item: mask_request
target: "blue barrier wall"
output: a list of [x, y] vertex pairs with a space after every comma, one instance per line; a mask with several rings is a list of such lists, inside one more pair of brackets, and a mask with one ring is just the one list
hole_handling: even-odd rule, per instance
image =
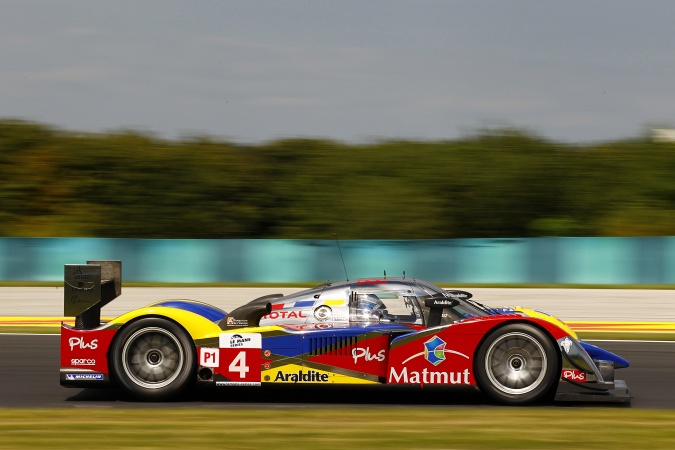
[[[453, 283], [667, 284], [675, 284], [675, 237], [655, 237], [651, 238], [553, 238], [507, 239], [410, 240], [398, 241], [370, 240], [339, 242], [349, 278], [380, 277], [386, 269], [387, 276], [400, 276], [405, 271], [407, 276], [421, 278], [434, 282]], [[63, 265], [103, 259], [118, 259], [123, 261], [123, 277], [124, 281], [203, 283], [230, 282], [316, 282], [345, 279], [345, 273], [336, 242], [329, 240], [171, 240], [72, 238], [1, 238], [0, 243], [0, 281], [61, 281], [63, 276]]]

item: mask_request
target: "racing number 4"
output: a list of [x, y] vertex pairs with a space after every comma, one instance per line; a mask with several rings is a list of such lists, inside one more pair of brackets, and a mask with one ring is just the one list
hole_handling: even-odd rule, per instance
[[262, 358], [261, 354], [262, 340], [260, 333], [223, 333], [219, 336], [220, 364], [215, 372], [223, 377], [225, 380], [216, 380], [216, 385], [226, 385], [230, 384], [239, 385], [253, 385], [257, 386], [261, 385], [261, 368]]
[[258, 348], [220, 348], [220, 366], [215, 371], [221, 375], [229, 382], [238, 384], [243, 383], [247, 385], [260, 385], [261, 379], [261, 350]]
[[247, 373], [251, 370], [246, 363], [246, 350], [241, 350], [229, 365], [228, 370], [231, 373], [239, 373], [239, 379], [245, 379]]

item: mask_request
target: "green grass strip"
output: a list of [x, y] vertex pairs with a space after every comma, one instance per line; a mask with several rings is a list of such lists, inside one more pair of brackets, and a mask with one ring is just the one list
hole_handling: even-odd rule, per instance
[[60, 449], [66, 448], [127, 449], [212, 448], [245, 449], [272, 448], [276, 450], [321, 449], [345, 448], [350, 450], [379, 448], [384, 449], [552, 449], [591, 448], [634, 449], [638, 448], [661, 449], [675, 449], [675, 412], [618, 408], [489, 408], [485, 409], [441, 408], [351, 408], [309, 409], [277, 407], [265, 409], [248, 409], [227, 410], [209, 407], [197, 410], [187, 409], [66, 409], [40, 410], [8, 409], [0, 410], [0, 448], [22, 449], [27, 448]]

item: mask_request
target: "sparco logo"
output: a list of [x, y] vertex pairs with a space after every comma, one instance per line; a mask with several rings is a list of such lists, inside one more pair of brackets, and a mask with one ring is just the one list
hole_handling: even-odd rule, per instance
[[75, 348], [82, 349], [90, 349], [94, 350], [98, 348], [98, 339], [93, 339], [90, 343], [85, 342], [84, 337], [70, 337], [69, 342], [70, 349], [72, 352]]
[[85, 365], [92, 366], [96, 364], [96, 361], [93, 359], [77, 359], [73, 358], [75, 359], [71, 359], [71, 364], [72, 366]]

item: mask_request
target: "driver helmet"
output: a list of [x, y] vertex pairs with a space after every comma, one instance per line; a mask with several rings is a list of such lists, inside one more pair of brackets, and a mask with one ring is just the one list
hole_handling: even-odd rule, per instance
[[357, 301], [357, 308], [360, 313], [368, 316], [372, 315], [375, 311], [380, 310], [386, 309], [386, 307], [376, 294], [358, 294]]

